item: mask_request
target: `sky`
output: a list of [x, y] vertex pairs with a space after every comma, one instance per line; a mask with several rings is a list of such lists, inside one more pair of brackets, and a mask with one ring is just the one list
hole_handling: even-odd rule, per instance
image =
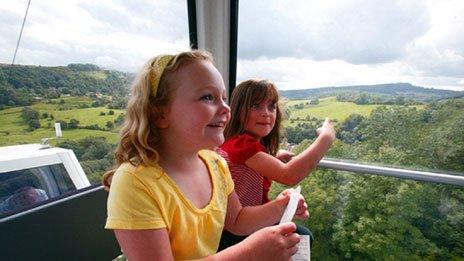
[[[241, 81], [249, 78], [267, 78], [273, 80], [281, 90], [324, 87], [406, 82], [419, 86], [464, 91], [464, 0], [334, 0], [330, 1], [310, 0], [241, 0], [239, 10], [238, 61], [237, 80]], [[92, 63], [108, 69], [136, 72], [145, 60], [160, 53], [185, 51], [189, 49], [187, 8], [185, 0], [137, 0], [131, 1], [117, 0], [105, 1], [83, 0], [32, 0], [15, 63], [48, 66], [66, 65], [70, 63]], [[28, 0], [0, 0], [0, 63], [11, 63]]]

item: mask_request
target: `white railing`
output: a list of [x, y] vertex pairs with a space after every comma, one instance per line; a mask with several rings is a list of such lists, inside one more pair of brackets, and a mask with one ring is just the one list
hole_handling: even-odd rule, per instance
[[410, 170], [395, 168], [378, 166], [362, 164], [351, 162], [343, 161], [336, 159], [323, 158], [320, 162], [318, 166], [325, 168], [358, 173], [393, 177], [412, 180], [446, 184], [452, 185], [463, 186], [464, 188], [464, 176], [446, 174], [429, 172]]

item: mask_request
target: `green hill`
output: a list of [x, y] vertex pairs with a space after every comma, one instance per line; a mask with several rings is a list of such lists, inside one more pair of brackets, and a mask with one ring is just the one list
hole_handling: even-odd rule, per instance
[[134, 76], [133, 74], [122, 72], [102, 69], [97, 66], [89, 64], [70, 64], [66, 66], [49, 67], [43, 66], [13, 65], [0, 64], [0, 106], [19, 106], [30, 105], [42, 99], [58, 98], [62, 95], [82, 96], [86, 95], [89, 96], [99, 94], [114, 96], [126, 96], [128, 92], [128, 88]]
[[[290, 116], [285, 124], [292, 126], [299, 121], [303, 121], [308, 118], [306, 117], [323, 119], [326, 117], [340, 122], [345, 120], [350, 114], [359, 114], [367, 117], [375, 108], [386, 105], [359, 105], [352, 102], [343, 102], [337, 101], [336, 97], [329, 97], [320, 99], [318, 105], [311, 105], [309, 100], [291, 100], [286, 102], [284, 106], [290, 112]], [[419, 109], [424, 108], [424, 105], [415, 105], [413, 106]], [[387, 105], [390, 106], [397, 106], [395, 105]]]
[[[56, 121], [61, 121], [68, 122], [72, 119], [79, 121], [79, 128], [71, 129], [63, 129], [63, 139], [69, 139], [73, 140], [89, 136], [104, 137], [111, 143], [115, 143], [118, 136], [117, 129], [108, 130], [106, 126], [107, 122], [114, 122], [120, 114], [124, 113], [124, 110], [113, 109], [111, 115], [106, 107], [97, 107], [81, 108], [82, 104], [88, 104], [92, 103], [92, 99], [88, 97], [68, 97], [60, 99], [65, 101], [62, 105], [58, 102], [52, 104], [44, 103], [37, 103], [29, 107], [39, 112], [41, 128], [29, 132], [26, 122], [25, 124], [20, 115], [23, 107], [17, 107], [5, 109], [0, 111], [0, 146], [21, 144], [28, 143], [39, 143], [42, 138], [55, 137], [53, 126]], [[83, 129], [84, 126], [98, 127], [100, 129]], [[46, 113], [48, 117], [43, 117]]]
[[464, 96], [464, 91], [455, 91], [438, 89], [426, 88], [412, 85], [408, 83], [388, 83], [390, 84], [367, 85], [336, 87], [327, 87], [310, 89], [292, 90], [286, 90], [280, 91], [281, 95], [289, 99], [309, 99], [317, 97], [340, 96], [354, 100], [361, 94], [376, 97], [376, 102], [385, 103], [395, 103], [396, 97], [401, 97], [407, 101], [426, 102], [434, 101], [454, 97], [460, 97]]

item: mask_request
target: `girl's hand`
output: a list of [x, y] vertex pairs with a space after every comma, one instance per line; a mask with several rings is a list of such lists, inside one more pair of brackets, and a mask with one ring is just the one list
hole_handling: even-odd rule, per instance
[[295, 211], [294, 219], [303, 220], [305, 220], [309, 218], [309, 211], [308, 206], [303, 195], [300, 194], [299, 202], [297, 208], [296, 213]]
[[322, 126], [316, 130], [318, 136], [326, 136], [330, 138], [330, 139], [332, 143], [335, 139], [335, 130], [329, 118], [325, 118], [325, 120]]
[[297, 245], [300, 240], [299, 235], [293, 232], [296, 230], [296, 225], [291, 222], [264, 228], [252, 234], [240, 243], [250, 251], [245, 255], [249, 258], [252, 257], [252, 260], [289, 260], [297, 251]]
[[293, 158], [294, 154], [288, 151], [284, 150], [279, 150], [276, 156], [278, 159], [284, 163], [286, 163], [288, 162]]
[[[295, 219], [302, 220], [306, 220], [309, 216], [309, 212], [307, 204], [304, 197], [300, 193], [297, 209], [293, 218]], [[283, 204], [287, 205], [289, 201], [291, 193], [293, 192], [293, 189], [287, 189], [283, 191], [275, 198]]]

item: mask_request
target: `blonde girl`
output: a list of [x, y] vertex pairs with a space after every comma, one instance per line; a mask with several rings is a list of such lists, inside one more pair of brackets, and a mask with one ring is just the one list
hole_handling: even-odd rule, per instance
[[[117, 169], [106, 174], [103, 183], [109, 188], [107, 229], [113, 229], [124, 254], [130, 260], [216, 259], [223, 260], [287, 260], [295, 252], [299, 237], [293, 233], [295, 225], [291, 223], [268, 227], [279, 220], [289, 199], [288, 191], [282, 194], [275, 200], [259, 207], [242, 207], [237, 195], [225, 161], [211, 150], [224, 142], [223, 130], [230, 117], [230, 108], [225, 104], [226, 92], [221, 75], [214, 66], [210, 54], [200, 51], [192, 51], [173, 55], [163, 55], [155, 57], [147, 62], [132, 85], [132, 93], [128, 104], [125, 122], [122, 128], [120, 141], [115, 153]], [[254, 233], [248, 239], [237, 245], [216, 254], [222, 228], [244, 235]], [[305, 219], [309, 216], [304, 199], [300, 198], [296, 217]]]

